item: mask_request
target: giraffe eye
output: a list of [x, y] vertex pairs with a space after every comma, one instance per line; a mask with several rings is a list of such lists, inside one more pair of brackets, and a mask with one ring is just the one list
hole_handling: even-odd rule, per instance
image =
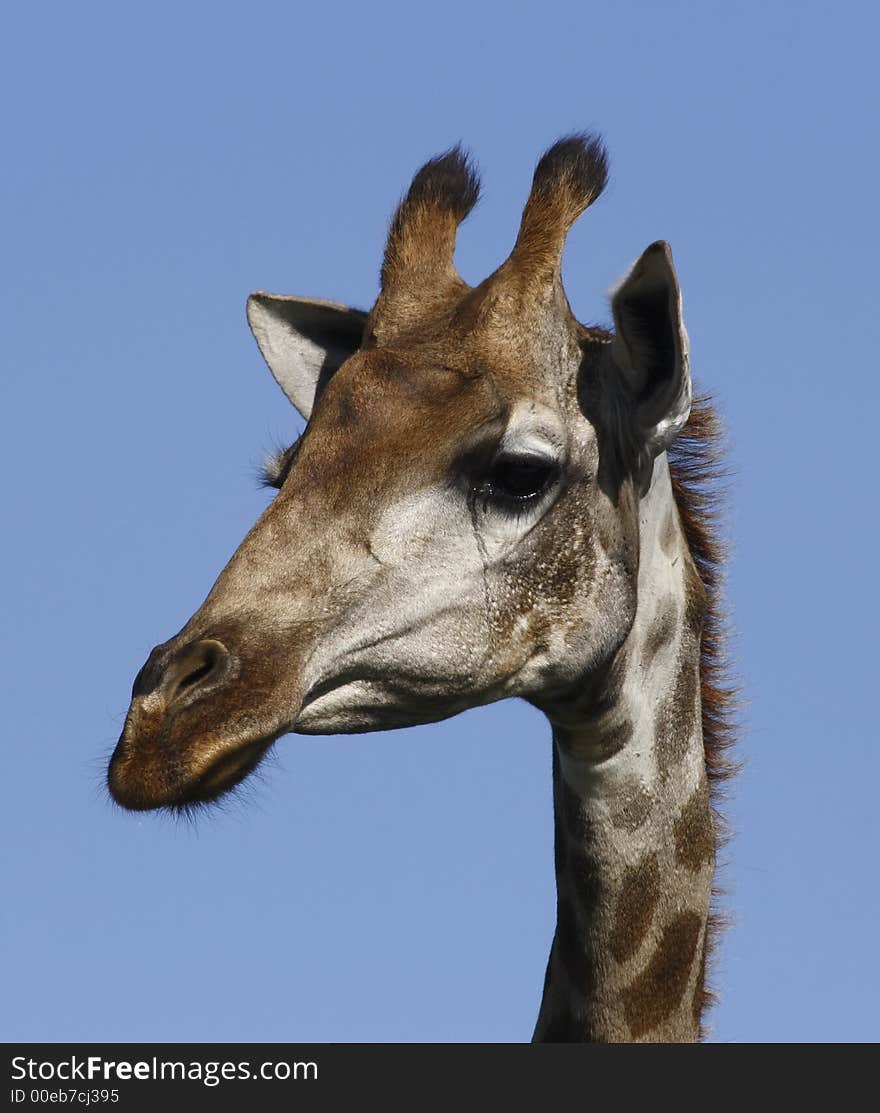
[[558, 465], [542, 457], [534, 456], [514, 456], [506, 455], [495, 460], [486, 474], [480, 486], [480, 493], [485, 501], [515, 512], [524, 509], [546, 492], [558, 475]]

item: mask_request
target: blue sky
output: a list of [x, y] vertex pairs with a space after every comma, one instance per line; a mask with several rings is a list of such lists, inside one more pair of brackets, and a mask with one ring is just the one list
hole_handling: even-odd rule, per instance
[[7, 968], [0, 1038], [35, 1040], [527, 1040], [533, 1027], [554, 920], [549, 731], [533, 709], [511, 702], [417, 730], [341, 738], [283, 738], [261, 780], [228, 807], [188, 824], [119, 812], [103, 795], [103, 766], [121, 727], [132, 680], [152, 645], [172, 635], [192, 612], [268, 497], [252, 480], [262, 452], [293, 437], [300, 423], [267, 373], [244, 320], [245, 295], [258, 288], [371, 304], [387, 218], [416, 167], [460, 138], [483, 168], [484, 199], [460, 235], [459, 270], [479, 282], [509, 251], [536, 156], [560, 134], [587, 127], [603, 132], [613, 161], [610, 189], [568, 238], [565, 286], [581, 320], [607, 320], [606, 291], [645, 246], [661, 236], [673, 243], [699, 384], [717, 394], [729, 429], [731, 563], [728, 596], [747, 707], [724, 880], [734, 921], [717, 958], [715, 1040], [877, 1040], [878, 819], [876, 422], [877, 418], [877, 7], [866, 3], [693, 3], [365, 5], [94, 3], [11, 6], [0, 45], [2, 134], [3, 546], [4, 869], [3, 931]]

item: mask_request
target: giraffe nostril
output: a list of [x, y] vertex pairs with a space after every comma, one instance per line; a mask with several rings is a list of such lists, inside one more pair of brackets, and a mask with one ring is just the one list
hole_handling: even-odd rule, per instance
[[223, 679], [228, 671], [231, 655], [222, 643], [213, 639], [192, 643], [173, 654], [165, 666], [157, 686], [164, 696], [169, 707], [186, 697], [202, 693]]
[[213, 666], [212, 662], [206, 662], [195, 669], [188, 675], [184, 677], [178, 682], [177, 689], [178, 694], [198, 684], [201, 679], [209, 675], [213, 670]]

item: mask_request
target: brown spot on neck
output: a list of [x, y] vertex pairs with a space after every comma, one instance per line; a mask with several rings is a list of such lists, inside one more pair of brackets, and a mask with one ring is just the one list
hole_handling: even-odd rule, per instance
[[715, 833], [706, 780], [702, 779], [676, 821], [673, 828], [676, 860], [688, 869], [696, 872], [706, 864], [714, 861], [715, 851]]
[[675, 632], [678, 621], [678, 610], [674, 598], [669, 598], [662, 607], [653, 624], [645, 640], [642, 656], [642, 664], [646, 670], [650, 668], [658, 652], [670, 643]]
[[618, 897], [613, 924], [609, 940], [609, 947], [615, 960], [621, 963], [635, 955], [648, 933], [654, 913], [660, 898], [660, 874], [657, 854], [652, 852], [643, 859], [634, 870], [625, 877]]
[[693, 910], [679, 915], [664, 928], [655, 952], [641, 972], [622, 993], [626, 1020], [633, 1038], [640, 1039], [650, 1034], [675, 1040], [696, 1039], [698, 1035], [697, 1025], [692, 1025], [692, 1012], [688, 1009], [688, 1027], [694, 1027], [690, 1033], [680, 1031], [677, 1025], [665, 1025], [680, 1007], [686, 991], [703, 926], [702, 918]]
[[703, 630], [708, 605], [706, 589], [689, 553], [686, 560], [685, 603], [684, 626], [699, 643]]
[[680, 526], [679, 517], [676, 507], [671, 507], [663, 522], [659, 538], [662, 551], [668, 556], [674, 556], [680, 548]]
[[696, 663], [685, 661], [671, 690], [658, 707], [655, 722], [655, 748], [661, 780], [667, 780], [673, 769], [685, 756], [693, 738], [697, 721], [698, 670]]
[[612, 824], [617, 829], [632, 833], [639, 829], [646, 821], [653, 805], [653, 798], [641, 781], [633, 777], [621, 786], [609, 817]]

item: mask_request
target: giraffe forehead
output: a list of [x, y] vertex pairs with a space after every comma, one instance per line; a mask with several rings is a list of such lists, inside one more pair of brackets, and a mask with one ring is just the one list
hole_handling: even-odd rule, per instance
[[529, 378], [524, 369], [489, 367], [473, 351], [452, 353], [428, 349], [415, 351], [369, 350], [356, 353], [331, 380], [316, 407], [310, 425], [310, 440], [345, 445], [359, 466], [368, 468], [379, 458], [369, 450], [381, 446], [385, 463], [399, 464], [413, 452], [426, 464], [432, 456], [444, 460], [478, 442], [494, 440], [501, 447], [556, 457], [565, 449], [566, 434], [562, 415], [557, 411], [552, 394]]
[[503, 416], [505, 408], [502, 398], [492, 388], [484, 373], [463, 368], [438, 355], [421, 353], [375, 350], [356, 353], [331, 380], [314, 413], [312, 423], [324, 433], [352, 431], [361, 436], [367, 433], [381, 433], [383, 441], [398, 436], [411, 436], [414, 432], [431, 439]]

